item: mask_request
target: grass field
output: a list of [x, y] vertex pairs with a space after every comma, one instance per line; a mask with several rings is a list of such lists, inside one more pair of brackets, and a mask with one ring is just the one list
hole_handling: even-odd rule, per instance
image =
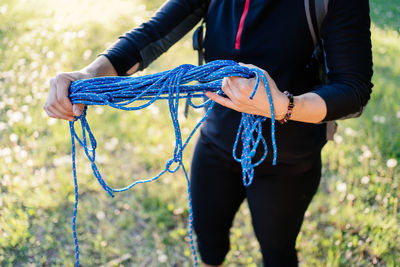
[[[48, 80], [58, 72], [77, 70], [90, 62], [122, 33], [148, 19], [162, 0], [120, 0], [112, 1], [98, 0], [37, 0], [1, 0], [0, 8], [0, 266], [74, 266], [74, 253], [71, 224], [74, 197], [70, 155], [71, 149], [67, 122], [49, 119], [42, 110], [48, 89]], [[362, 118], [339, 122], [339, 131], [334, 141], [327, 144], [323, 152], [323, 178], [319, 191], [308, 210], [298, 241], [299, 255], [302, 266], [400, 266], [400, 210], [399, 206], [400, 114], [400, 0], [372, 0], [371, 6], [374, 71], [372, 97]], [[82, 266], [191, 266], [191, 255], [187, 230], [188, 211], [185, 180], [183, 174], [166, 175], [157, 182], [137, 187], [112, 199], [103, 191], [92, 175], [90, 165], [80, 150], [78, 156], [78, 175], [80, 190], [78, 225]], [[99, 143], [98, 156], [102, 172], [109, 183], [115, 186], [126, 185], [135, 179], [149, 177], [161, 170], [172, 151], [173, 134], [165, 103], [158, 103], [145, 110], [133, 113], [97, 107], [88, 109], [88, 119]], [[244, 204], [237, 215], [231, 235], [232, 248], [226, 262], [227, 266], [261, 266], [261, 254], [252, 230], [248, 207]], [[190, 35], [188, 35], [141, 74], [164, 70], [186, 63], [196, 64], [196, 54], [192, 51]], [[200, 113], [190, 112], [188, 120], [182, 119], [182, 126], [186, 133], [200, 117]], [[189, 148], [184, 156], [189, 167], [191, 152]]]

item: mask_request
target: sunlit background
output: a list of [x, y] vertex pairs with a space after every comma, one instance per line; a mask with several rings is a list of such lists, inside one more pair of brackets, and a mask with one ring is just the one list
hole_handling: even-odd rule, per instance
[[[71, 223], [74, 196], [71, 166], [71, 150], [68, 122], [48, 118], [42, 108], [47, 95], [49, 79], [59, 72], [78, 70], [88, 64], [123, 33], [145, 21], [162, 4], [162, 0], [63, 0], [1, 0], [0, 8], [0, 266], [71, 266], [75, 263]], [[371, 6], [374, 70], [372, 98], [362, 118], [339, 122], [339, 131], [334, 140], [325, 146], [323, 156], [324, 166], [321, 186], [308, 211], [298, 240], [299, 256], [302, 266], [400, 266], [399, 164], [400, 154], [400, 0], [372, 0]], [[191, 266], [191, 254], [187, 230], [188, 210], [185, 179], [181, 173], [163, 176], [158, 182], [139, 186], [112, 199], [99, 186], [83, 153], [78, 151], [78, 178], [80, 189], [80, 200], [77, 224], [82, 266]], [[157, 173], [171, 156], [174, 138], [165, 103], [158, 103], [145, 110], [137, 112], [114, 111], [110, 108], [92, 107], [88, 109], [88, 118], [99, 144], [98, 161], [104, 177], [114, 186], [123, 186], [138, 178], [146, 178]], [[258, 245], [253, 235], [248, 206], [244, 203], [236, 217], [231, 234], [232, 247], [227, 259], [227, 266], [261, 266], [261, 258]], [[191, 47], [191, 34], [189, 34], [141, 74], [161, 71], [186, 63], [196, 64], [197, 56]], [[188, 120], [181, 116], [183, 132], [187, 134], [202, 114], [191, 110]], [[190, 166], [191, 148], [184, 154], [186, 166]]]

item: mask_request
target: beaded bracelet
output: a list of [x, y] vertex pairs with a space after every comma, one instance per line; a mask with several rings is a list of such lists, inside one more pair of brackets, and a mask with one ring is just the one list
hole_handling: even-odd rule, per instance
[[277, 121], [281, 124], [283, 124], [287, 123], [290, 118], [292, 114], [292, 112], [294, 105], [294, 101], [293, 94], [292, 94], [287, 91], [282, 92], [289, 98], [289, 101], [288, 110], [284, 118], [283, 118]]

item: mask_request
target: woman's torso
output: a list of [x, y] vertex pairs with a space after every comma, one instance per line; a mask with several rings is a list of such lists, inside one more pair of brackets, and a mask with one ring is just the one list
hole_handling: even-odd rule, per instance
[[[212, 0], [209, 6], [206, 19], [205, 52], [205, 60], [230, 59], [249, 64], [253, 64], [267, 71], [275, 81], [281, 91], [287, 90], [295, 95], [299, 95], [314, 90], [315, 76], [307, 66], [310, 61], [313, 50], [313, 42], [308, 28], [303, 1], [281, 0]], [[276, 134], [278, 150], [278, 162], [292, 163], [312, 156], [319, 151], [326, 142], [325, 133], [325, 124], [313, 124], [291, 121], [284, 125], [276, 124]], [[216, 105], [202, 128], [202, 136], [230, 157], [241, 115], [237, 112], [221, 106]], [[263, 131], [270, 149], [270, 119], [263, 124]], [[266, 162], [272, 162], [272, 153], [269, 153]]]

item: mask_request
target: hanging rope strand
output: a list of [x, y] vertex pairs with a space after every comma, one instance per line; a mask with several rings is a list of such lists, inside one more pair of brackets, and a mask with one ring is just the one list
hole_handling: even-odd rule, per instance
[[[72, 223], [72, 228], [74, 240], [76, 266], [79, 267], [79, 249], [76, 228], [76, 221], [78, 205], [78, 187], [76, 169], [76, 141], [84, 150], [86, 156], [89, 160], [95, 177], [106, 192], [113, 197], [115, 193], [126, 191], [138, 184], [146, 183], [156, 180], [166, 172], [175, 173], [181, 166], [187, 181], [188, 191], [189, 213], [189, 230], [190, 242], [195, 266], [199, 265], [193, 239], [193, 221], [192, 202], [189, 178], [182, 161], [182, 154], [184, 150], [196, 131], [210, 114], [215, 102], [208, 100], [198, 106], [192, 102], [192, 98], [204, 98], [206, 91], [211, 91], [223, 95], [221, 88], [223, 78], [234, 76], [249, 78], [256, 77], [256, 83], [250, 98], [254, 97], [261, 78], [266, 90], [270, 106], [271, 118], [271, 138], [273, 149], [273, 165], [276, 165], [277, 151], [275, 137], [275, 118], [272, 98], [265, 75], [260, 69], [244, 67], [233, 61], [225, 60], [217, 60], [201, 66], [197, 66], [186, 64], [171, 70], [140, 77], [102, 77], [75, 81], [70, 84], [70, 99], [73, 104], [81, 103], [87, 105], [82, 114], [69, 123], [71, 136], [75, 202]], [[154, 177], [138, 180], [123, 188], [111, 188], [103, 179], [95, 161], [95, 154], [97, 143], [95, 138], [86, 119], [86, 111], [88, 105], [107, 105], [117, 109], [126, 110], [138, 110], [148, 107], [156, 101], [162, 99], [167, 100], [175, 136], [175, 146], [172, 158], [167, 161], [164, 169]], [[267, 117], [243, 113], [232, 152], [234, 159], [242, 165], [243, 183], [246, 187], [252, 183], [254, 176], [254, 167], [258, 166], [266, 158], [268, 151], [267, 144], [262, 133], [262, 124]], [[207, 111], [184, 142], [182, 138], [178, 117], [179, 100], [186, 97], [190, 106], [197, 108], [208, 107]], [[260, 143], [263, 147], [263, 156], [253, 164], [252, 160]], [[75, 130], [75, 123], [79, 119], [83, 135], [80, 139]], [[237, 149], [240, 140], [242, 147], [241, 156], [237, 157]], [[145, 101], [145, 103], [135, 106], [137, 101]], [[200, 82], [193, 85], [187, 84], [194, 81]]]

